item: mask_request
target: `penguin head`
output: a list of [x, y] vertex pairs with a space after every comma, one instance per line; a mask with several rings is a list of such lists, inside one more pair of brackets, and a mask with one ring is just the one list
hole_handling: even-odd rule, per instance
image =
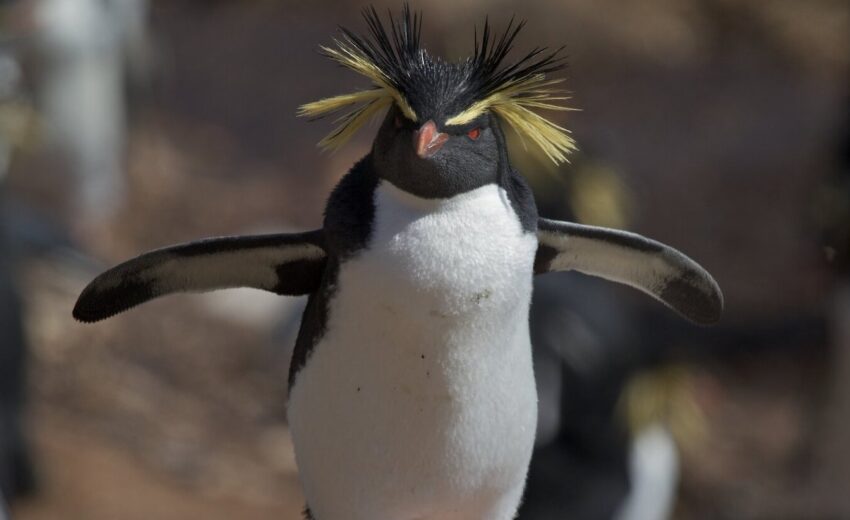
[[370, 33], [362, 37], [344, 28], [334, 47], [321, 47], [324, 54], [340, 64], [371, 79], [372, 88], [320, 100], [301, 106], [299, 115], [318, 117], [345, 109], [337, 128], [320, 142], [320, 147], [333, 148], [340, 146], [368, 121], [386, 111], [372, 148], [372, 162], [377, 175], [404, 190], [424, 198], [445, 198], [498, 180], [501, 173], [509, 167], [506, 147], [499, 123], [506, 122], [525, 140], [531, 141], [556, 163], [565, 161], [574, 144], [567, 130], [538, 114], [536, 110], [569, 110], [558, 102], [567, 99], [554, 86], [562, 80], [546, 78], [548, 74], [565, 66], [557, 51], [550, 52], [543, 48], [535, 48], [513, 63], [504, 63], [514, 40], [524, 24], [511, 21], [503, 33], [495, 35], [486, 21], [480, 39], [476, 30], [474, 53], [463, 60], [452, 62], [430, 55], [420, 44], [421, 16], [405, 6], [398, 20], [389, 14], [389, 32], [373, 7], [363, 11]]
[[404, 191], [425, 198], [445, 198], [497, 181], [502, 168], [507, 166], [504, 154], [505, 145], [497, 120], [486, 113], [463, 125], [447, 125], [445, 116], [438, 113], [428, 114], [427, 119], [414, 121], [406, 117], [401, 110], [393, 106], [388, 111], [373, 143], [372, 160], [376, 174]]

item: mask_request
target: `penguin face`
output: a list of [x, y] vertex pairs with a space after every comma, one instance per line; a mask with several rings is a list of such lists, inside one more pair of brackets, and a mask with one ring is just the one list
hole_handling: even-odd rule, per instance
[[447, 198], [497, 181], [499, 176], [500, 150], [503, 144], [497, 121], [487, 113], [464, 125], [445, 125], [445, 117], [435, 114], [424, 121], [411, 121], [394, 105], [387, 113], [373, 145], [373, 162], [377, 174], [397, 187], [414, 195], [425, 198]]

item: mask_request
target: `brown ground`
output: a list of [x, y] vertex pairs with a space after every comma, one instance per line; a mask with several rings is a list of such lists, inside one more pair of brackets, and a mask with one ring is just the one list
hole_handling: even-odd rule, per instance
[[237, 494], [223, 490], [196, 488], [169, 472], [150, 467], [149, 463], [102, 435], [89, 431], [77, 421], [57, 418], [51, 414], [34, 412], [32, 422], [36, 435], [34, 441], [39, 461], [58, 461], [42, 467], [39, 497], [23, 501], [15, 509], [15, 518], [36, 520], [77, 519], [182, 520], [190, 518], [225, 519], [242, 519], [297, 518], [300, 507], [300, 495], [293, 468], [289, 468], [289, 478], [283, 479], [275, 496], [263, 497]]

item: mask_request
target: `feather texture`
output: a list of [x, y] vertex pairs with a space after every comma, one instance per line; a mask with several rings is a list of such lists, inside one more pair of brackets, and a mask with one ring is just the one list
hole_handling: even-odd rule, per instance
[[554, 103], [569, 99], [558, 90], [547, 88], [563, 80], [547, 80], [544, 74], [539, 74], [513, 81], [485, 98], [472, 104], [469, 108], [447, 120], [447, 125], [461, 125], [469, 123], [487, 111], [492, 110], [503, 120], [511, 125], [521, 139], [529, 139], [539, 146], [548, 158], [556, 163], [565, 162], [569, 153], [575, 150], [575, 142], [570, 136], [568, 130], [537, 114], [533, 109], [564, 111], [574, 110]]
[[362, 13], [370, 30], [367, 38], [343, 28], [341, 39], [335, 40], [335, 47], [322, 47], [323, 54], [343, 66], [369, 79], [373, 88], [320, 100], [300, 106], [298, 115], [316, 118], [347, 109], [336, 121], [338, 126], [318, 144], [324, 148], [338, 148], [371, 119], [393, 104], [412, 122], [433, 119], [448, 126], [468, 124], [490, 110], [513, 128], [524, 142], [528, 140], [538, 146], [549, 159], [556, 163], [564, 162], [575, 145], [567, 129], [536, 113], [540, 110], [564, 111], [571, 110], [560, 103], [568, 99], [562, 91], [553, 87], [563, 80], [546, 78], [546, 74], [564, 68], [563, 59], [558, 56], [560, 49], [551, 52], [539, 47], [533, 49], [518, 60], [506, 65], [505, 60], [525, 22], [511, 22], [500, 35], [494, 34], [486, 20], [480, 38], [476, 30], [474, 55], [458, 63], [448, 63], [430, 56], [420, 45], [421, 16], [405, 6], [398, 20], [390, 14], [387, 30], [373, 6]]

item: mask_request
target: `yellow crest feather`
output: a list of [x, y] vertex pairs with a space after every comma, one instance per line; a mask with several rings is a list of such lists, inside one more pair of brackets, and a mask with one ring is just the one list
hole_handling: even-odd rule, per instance
[[575, 110], [553, 102], [568, 100], [560, 90], [547, 88], [562, 81], [561, 79], [547, 80], [543, 74], [537, 74], [508, 84], [484, 99], [477, 101], [463, 111], [445, 121], [447, 125], [461, 125], [469, 123], [488, 110], [493, 111], [512, 127], [523, 141], [528, 138], [538, 145], [548, 158], [557, 164], [567, 160], [567, 155], [576, 149], [574, 140], [570, 136], [568, 130], [537, 114], [532, 109], [563, 111]]
[[394, 102], [409, 120], [417, 121], [416, 114], [401, 93], [393, 87], [384, 72], [366, 56], [356, 49], [339, 41], [335, 41], [337, 48], [321, 47], [322, 51], [329, 57], [341, 65], [370, 79], [374, 85], [373, 89], [335, 96], [302, 105], [297, 112], [299, 116], [319, 117], [339, 110], [348, 106], [361, 105], [336, 120], [341, 124], [320, 142], [319, 146], [328, 149], [337, 149], [346, 142], [364, 125], [382, 109], [388, 107]]
[[524, 22], [514, 23], [513, 18], [501, 35], [493, 34], [486, 20], [480, 38], [476, 35], [474, 55], [455, 65], [431, 58], [420, 45], [421, 16], [405, 5], [400, 19], [396, 20], [390, 13], [390, 32], [383, 24], [374, 7], [364, 10], [364, 17], [369, 27], [369, 36], [360, 36], [342, 28], [343, 38], [334, 41], [334, 47], [322, 47], [323, 54], [343, 66], [369, 79], [374, 88], [319, 100], [300, 107], [298, 115], [317, 117], [343, 110], [349, 110], [336, 120], [339, 126], [319, 143], [324, 148], [337, 148], [348, 140], [354, 133], [382, 110], [395, 104], [406, 117], [415, 122], [419, 119], [412, 106], [423, 112], [423, 117], [440, 113], [450, 104], [467, 108], [444, 121], [446, 125], [465, 125], [489, 111], [511, 126], [525, 143], [527, 139], [532, 141], [556, 164], [564, 161], [575, 145], [567, 130], [535, 112], [542, 110], [571, 110], [559, 103], [567, 99], [559, 90], [550, 88], [562, 80], [546, 80], [546, 74], [563, 68], [563, 59], [557, 56], [561, 49], [550, 52], [544, 48], [537, 47], [512, 64], [504, 66], [503, 62]]

